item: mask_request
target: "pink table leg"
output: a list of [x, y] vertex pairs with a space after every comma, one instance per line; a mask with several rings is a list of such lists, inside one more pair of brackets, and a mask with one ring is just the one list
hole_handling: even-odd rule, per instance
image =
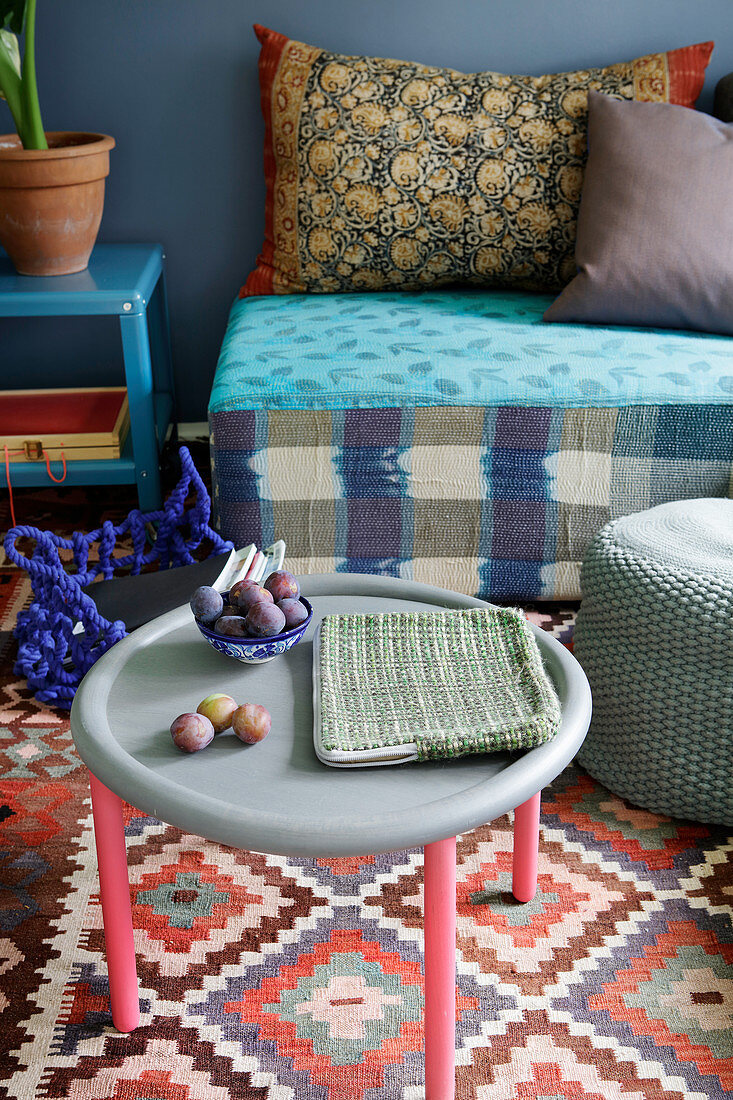
[[425, 1010], [425, 1060], [426, 1100], [454, 1100], [455, 1092], [456, 942], [456, 841], [455, 837], [424, 845]]
[[524, 903], [529, 902], [535, 895], [537, 883], [540, 803], [541, 791], [514, 810], [513, 877], [512, 892], [517, 901]]
[[109, 976], [111, 1011], [114, 1025], [120, 1032], [129, 1033], [137, 1027], [139, 1022], [139, 1001], [130, 899], [128, 873], [121, 800], [90, 773], [90, 781], [104, 929]]

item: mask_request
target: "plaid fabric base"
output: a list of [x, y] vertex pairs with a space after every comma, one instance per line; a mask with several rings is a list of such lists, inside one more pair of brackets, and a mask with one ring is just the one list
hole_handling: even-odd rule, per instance
[[287, 539], [289, 564], [295, 572], [338, 571], [381, 573], [440, 585], [494, 600], [578, 598], [581, 559], [592, 536], [610, 519], [675, 499], [730, 496], [733, 485], [733, 406], [710, 404], [567, 409], [538, 407], [455, 407], [211, 412], [210, 418], [215, 511], [221, 534], [237, 543], [266, 545], [279, 536]]

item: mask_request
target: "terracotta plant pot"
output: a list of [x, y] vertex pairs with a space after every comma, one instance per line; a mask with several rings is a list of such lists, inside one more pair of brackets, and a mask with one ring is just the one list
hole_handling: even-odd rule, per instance
[[109, 150], [115, 146], [114, 139], [100, 133], [50, 132], [46, 134], [49, 150], [24, 150], [17, 135], [0, 135], [0, 243], [6, 249], [18, 273], [29, 275], [61, 275], [85, 270], [97, 235], [103, 210], [105, 179], [109, 171]]

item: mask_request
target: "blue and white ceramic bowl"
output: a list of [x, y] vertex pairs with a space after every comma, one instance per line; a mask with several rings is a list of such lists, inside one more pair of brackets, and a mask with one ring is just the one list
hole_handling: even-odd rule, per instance
[[312, 607], [308, 600], [301, 596], [299, 598], [308, 611], [308, 618], [293, 629], [269, 638], [237, 638], [218, 634], [196, 620], [196, 624], [201, 634], [214, 649], [243, 663], [257, 664], [267, 662], [290, 649], [300, 641], [312, 618], [313, 612]]

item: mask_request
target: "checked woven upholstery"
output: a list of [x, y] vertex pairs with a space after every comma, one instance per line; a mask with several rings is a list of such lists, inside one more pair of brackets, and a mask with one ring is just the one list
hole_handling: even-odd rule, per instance
[[574, 651], [588, 676], [593, 695], [593, 722], [578, 759], [593, 776], [617, 794], [653, 812], [727, 825], [733, 821], [733, 500], [703, 499], [669, 503], [608, 523], [592, 541], [580, 575], [583, 598], [577, 622]]

